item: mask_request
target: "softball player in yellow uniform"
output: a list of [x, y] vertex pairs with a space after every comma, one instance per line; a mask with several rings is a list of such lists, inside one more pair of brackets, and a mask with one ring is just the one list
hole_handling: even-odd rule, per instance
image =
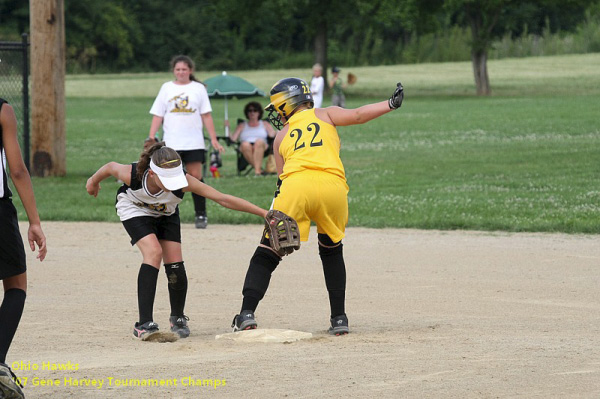
[[[265, 108], [269, 113], [268, 118], [275, 128], [279, 130], [274, 142], [274, 153], [280, 181], [273, 203], [272, 208], [283, 212], [295, 219], [299, 227], [301, 241], [308, 241], [311, 220], [317, 225], [319, 251], [330, 301], [330, 333], [337, 335], [347, 334], [349, 330], [345, 307], [346, 272], [342, 248], [342, 243], [348, 218], [347, 186], [343, 164], [339, 156], [340, 141], [336, 127], [365, 123], [401, 106], [403, 98], [403, 87], [399, 82], [392, 96], [386, 101], [370, 104], [354, 109], [344, 109], [339, 107], [313, 108], [313, 99], [307, 82], [297, 78], [288, 78], [278, 81], [272, 88], [270, 94], [271, 103]], [[235, 316], [232, 325], [234, 331], [257, 328], [254, 312], [267, 290], [271, 276], [281, 259], [270, 247], [267, 239], [264, 235], [251, 260], [243, 288], [243, 300], [240, 314]]]

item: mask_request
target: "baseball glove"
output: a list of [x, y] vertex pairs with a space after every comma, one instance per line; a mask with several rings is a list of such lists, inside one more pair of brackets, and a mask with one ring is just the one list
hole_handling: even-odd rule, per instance
[[357, 76], [352, 73], [348, 73], [347, 80], [348, 84], [351, 85], [355, 84], [357, 80]]
[[294, 219], [282, 212], [277, 210], [270, 210], [267, 214], [265, 218], [266, 225], [265, 229], [272, 249], [281, 256], [289, 255], [295, 250], [300, 249], [300, 238], [298, 224]]

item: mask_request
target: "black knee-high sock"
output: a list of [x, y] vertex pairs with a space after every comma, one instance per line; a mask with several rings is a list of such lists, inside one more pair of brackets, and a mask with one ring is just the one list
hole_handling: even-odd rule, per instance
[[182, 290], [178, 290], [168, 287], [171, 310], [170, 316], [175, 316], [180, 317], [184, 316], [184, 311], [187, 294], [187, 284], [186, 288]]
[[[195, 215], [198, 216], [206, 216], [206, 198], [202, 196], [192, 193], [192, 195], [194, 203]], [[199, 180], [204, 183], [204, 179], [202, 178]]]
[[319, 245], [319, 252], [322, 262], [326, 285], [329, 294], [331, 317], [333, 317], [345, 314], [345, 300], [346, 278], [346, 271], [343, 256], [342, 243], [338, 246], [333, 248], [326, 248]]
[[175, 263], [169, 263], [164, 265], [168, 281], [168, 287], [171, 310], [171, 316], [175, 316], [180, 317], [184, 316], [184, 311], [188, 286], [188, 280], [184, 265], [184, 262], [177, 262]]
[[153, 266], [143, 263], [140, 268], [138, 276], [138, 297], [139, 319], [139, 325], [149, 321], [153, 321], [153, 307], [156, 291], [157, 281], [159, 270]]
[[255, 311], [260, 301], [264, 296], [268, 288], [271, 276], [281, 259], [269, 249], [258, 246], [251, 260], [246, 276], [242, 293], [243, 299], [241, 311], [248, 310]]
[[23, 312], [26, 296], [26, 292], [21, 289], [14, 288], [7, 290], [4, 294], [4, 298], [1, 306], [0, 307], [0, 363], [6, 363], [6, 356], [18, 327]]

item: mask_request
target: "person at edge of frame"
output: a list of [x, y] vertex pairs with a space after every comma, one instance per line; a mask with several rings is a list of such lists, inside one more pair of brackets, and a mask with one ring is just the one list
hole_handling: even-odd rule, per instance
[[20, 234], [16, 209], [11, 201], [12, 193], [8, 185], [8, 174], [5, 167], [4, 155], [8, 164], [11, 178], [20, 198], [28, 218], [29, 226], [27, 236], [30, 249], [34, 252], [36, 244], [38, 248], [37, 260], [43, 261], [47, 255], [46, 238], [42, 230], [30, 176], [22, 158], [17, 133], [17, 122], [13, 108], [4, 99], [0, 98], [0, 260], [0, 278], [3, 282], [4, 294], [3, 300], [0, 306], [0, 397], [15, 398], [23, 398], [22, 386], [6, 362], [6, 357], [18, 327], [24, 308], [27, 286], [27, 273], [26, 258], [23, 241]]

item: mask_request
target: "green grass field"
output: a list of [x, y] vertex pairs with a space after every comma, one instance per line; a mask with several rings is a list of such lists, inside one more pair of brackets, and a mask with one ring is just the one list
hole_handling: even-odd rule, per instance
[[[543, 231], [600, 234], [600, 54], [583, 55], [499, 60], [488, 63], [493, 95], [488, 98], [475, 97], [470, 63], [425, 64], [343, 69], [358, 75], [358, 83], [348, 91], [348, 106], [352, 107], [388, 98], [398, 80], [403, 81], [406, 96], [403, 108], [364, 125], [341, 128], [342, 156], [349, 180], [350, 226], [523, 231]], [[75, 76], [67, 77], [67, 176], [63, 178], [33, 178], [41, 216], [45, 220], [86, 220], [119, 221], [113, 209], [117, 182], [106, 181], [98, 198], [89, 197], [85, 190], [85, 181], [99, 166], [111, 160], [126, 163], [136, 160], [150, 125], [149, 109], [160, 86], [170, 74]], [[275, 177], [236, 177], [234, 151], [230, 147], [224, 157], [223, 178], [206, 180], [219, 190], [245, 198], [263, 207], [269, 207], [275, 186]], [[266, 91], [278, 79], [288, 76], [310, 77], [308, 70], [247, 71], [230, 72], [247, 79]], [[210, 223], [258, 223], [257, 217], [227, 210], [209, 201]], [[218, 133], [222, 132], [223, 102], [215, 99], [212, 103]], [[246, 100], [230, 100], [229, 105], [230, 120], [240, 117]], [[192, 221], [191, 195], [182, 204], [182, 220]], [[220, 72], [213, 71], [196, 74], [202, 80]]]

